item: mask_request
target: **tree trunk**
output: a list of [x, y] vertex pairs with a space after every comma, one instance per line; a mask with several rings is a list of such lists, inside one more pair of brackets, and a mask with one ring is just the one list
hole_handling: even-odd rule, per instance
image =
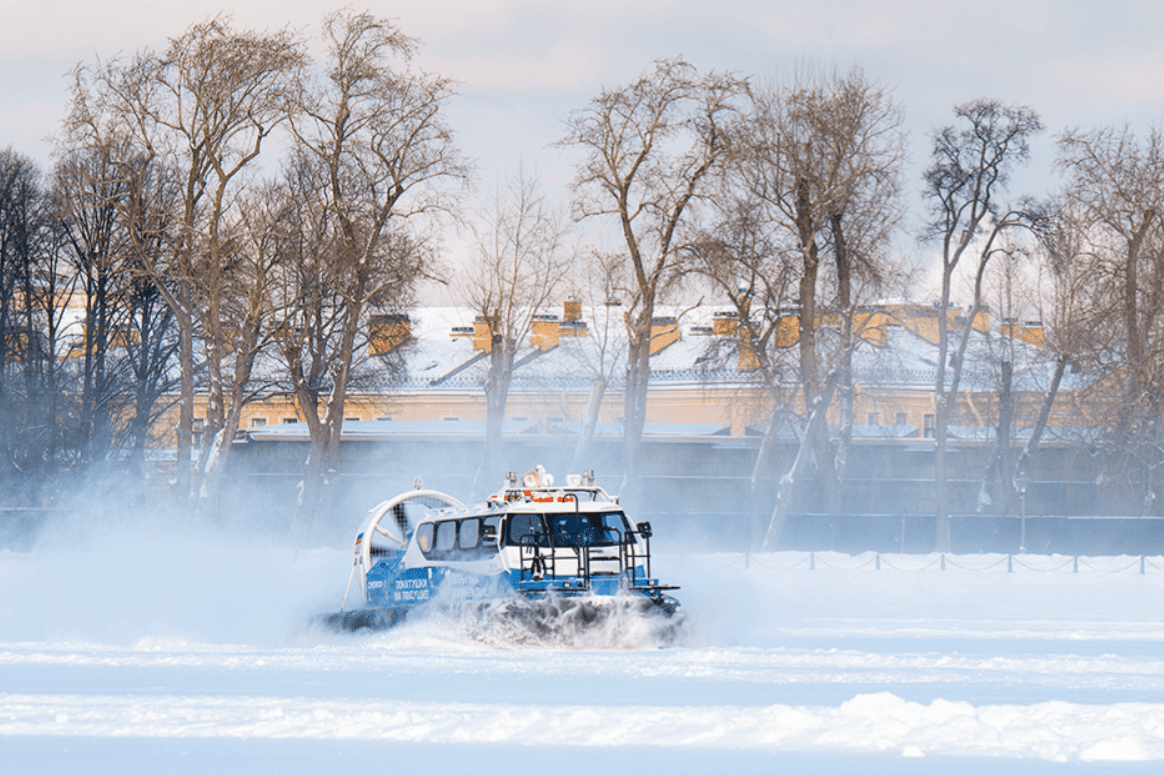
[[500, 334], [493, 334], [491, 339], [490, 366], [485, 385], [486, 409], [486, 430], [483, 456], [478, 466], [471, 491], [474, 499], [484, 498], [488, 493], [490, 482], [500, 480], [503, 470], [502, 442], [501, 435], [511, 381], [516, 344]]
[[941, 298], [941, 304], [938, 310], [938, 325], [939, 337], [934, 400], [934, 422], [935, 445], [934, 462], [936, 527], [935, 538], [935, 549], [939, 552], [949, 552], [951, 543], [946, 474], [946, 458], [947, 426], [945, 373], [948, 355], [948, 330], [946, 314], [946, 305], [950, 296], [953, 265], [947, 262], [943, 272]]
[[841, 212], [832, 212], [830, 222], [833, 239], [837, 275], [838, 303], [841, 320], [841, 334], [838, 370], [841, 405], [840, 431], [832, 467], [837, 488], [836, 508], [829, 509], [835, 513], [847, 511], [847, 504], [842, 490], [848, 451], [851, 445], [852, 429], [854, 422], [854, 388], [852, 376], [852, 354], [855, 346], [853, 333], [854, 311], [852, 301], [851, 258], [847, 250]]
[[1062, 378], [1069, 361], [1068, 355], [1060, 355], [1057, 360], [1051, 383], [1045, 394], [1030, 437], [1014, 464], [1011, 475], [1012, 479], [1023, 473], [1028, 460], [1037, 450], [1048, 421], [1050, 412], [1059, 390]]
[[645, 425], [647, 394], [650, 373], [649, 350], [651, 338], [648, 327], [646, 336], [638, 335], [628, 346], [628, 367], [624, 408], [624, 478], [621, 490], [622, 501], [637, 506], [641, 492], [640, 469], [641, 444]]
[[304, 540], [310, 541], [321, 514], [330, 514], [338, 498], [338, 476], [342, 437], [342, 426], [346, 409], [347, 388], [355, 352], [355, 342], [362, 314], [365, 297], [366, 281], [361, 275], [346, 314], [345, 323], [341, 333], [336, 372], [322, 421], [318, 426], [310, 427], [314, 447], [316, 436], [322, 438], [323, 450], [318, 468], [314, 469], [314, 479], [318, 484], [318, 491], [311, 500], [305, 501], [305, 512], [308, 518]]
[[978, 502], [978, 512], [982, 512], [988, 501], [988, 484], [993, 480], [997, 482], [996, 495], [1001, 514], [1008, 515], [1013, 514], [1013, 467], [1011, 459], [1011, 433], [1013, 413], [1013, 404], [1012, 385], [1013, 367], [1011, 361], [1005, 359], [1001, 364], [1001, 377], [999, 393], [999, 416], [994, 454], [983, 473]]
[[176, 504], [179, 510], [185, 514], [189, 511], [192, 484], [191, 477], [191, 462], [194, 394], [194, 365], [192, 320], [185, 310], [176, 309], [175, 313], [179, 327], [180, 393], [179, 418], [177, 433], [175, 486]]
[[800, 443], [797, 454], [788, 472], [781, 478], [775, 507], [760, 551], [775, 551], [779, 545], [787, 519], [791, 512], [798, 482], [807, 469], [809, 457], [812, 453], [812, 439], [819, 426], [826, 423], [827, 410], [838, 379], [834, 375], [828, 380], [823, 392], [816, 400], [809, 415], [808, 425]]
[[315, 521], [315, 517], [323, 502], [324, 476], [326, 461], [326, 439], [321, 435], [313, 435], [310, 444], [310, 450], [304, 465], [304, 475], [301, 482], [292, 521], [292, 540], [295, 545], [303, 546], [308, 544]]
[[767, 426], [759, 448], [753, 469], [750, 485], [751, 535], [750, 544], [752, 551], [758, 551], [762, 548], [765, 536], [764, 511], [767, 501], [767, 492], [763, 485], [769, 479], [768, 472], [771, 470], [779, 428], [784, 422], [787, 415], [787, 405], [777, 403], [770, 413]]
[[601, 407], [608, 381], [600, 375], [592, 380], [587, 402], [584, 409], [579, 437], [570, 466], [569, 471], [576, 474], [585, 467], [588, 448], [594, 434], [599, 419]]

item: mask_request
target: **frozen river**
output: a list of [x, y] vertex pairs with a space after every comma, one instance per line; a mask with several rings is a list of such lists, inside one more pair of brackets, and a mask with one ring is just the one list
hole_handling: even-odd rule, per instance
[[830, 554], [678, 555], [657, 551], [657, 576], [677, 583], [689, 619], [680, 644], [661, 648], [650, 629], [626, 620], [596, 632], [546, 641], [513, 627], [430, 619], [376, 635], [338, 636], [305, 625], [311, 614], [337, 607], [350, 563], [348, 551], [323, 549], [306, 552], [203, 541], [168, 556], [147, 539], [101, 543], [61, 554], [0, 552], [0, 760], [3, 772], [326, 772], [369, 766], [421, 772], [583, 772], [632, 766], [644, 772], [773, 771], [782, 766], [796, 772], [1057, 772], [1082, 767], [1090, 771], [1157, 772], [1164, 761], [1164, 560], [1128, 558], [1081, 559], [1045, 557], [1016, 558], [1008, 574], [1005, 556], [953, 556], [943, 571], [937, 557], [852, 557]]

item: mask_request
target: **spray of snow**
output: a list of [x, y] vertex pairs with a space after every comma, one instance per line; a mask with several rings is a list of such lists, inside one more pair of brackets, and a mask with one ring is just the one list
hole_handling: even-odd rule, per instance
[[531, 649], [612, 650], [643, 649], [679, 645], [684, 642], [686, 617], [681, 611], [670, 616], [652, 603], [626, 596], [611, 598], [585, 597], [580, 598], [510, 599], [493, 602], [438, 605], [413, 617], [396, 633], [386, 636], [391, 639], [397, 636], [406, 641], [418, 636], [451, 642], [465, 640], [492, 649]]

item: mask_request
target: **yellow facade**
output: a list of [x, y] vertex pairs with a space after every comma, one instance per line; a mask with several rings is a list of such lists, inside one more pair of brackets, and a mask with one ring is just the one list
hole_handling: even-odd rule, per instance
[[[747, 426], [766, 423], [773, 403], [763, 389], [753, 386], [653, 385], [648, 393], [647, 422], [670, 424], [719, 424], [731, 426], [731, 435], [744, 435]], [[345, 421], [485, 421], [486, 409], [482, 392], [426, 390], [349, 395], [345, 410]], [[859, 388], [853, 404], [856, 424], [925, 426], [925, 416], [933, 414], [933, 391]], [[543, 424], [582, 422], [587, 396], [585, 391], [534, 394], [514, 393], [509, 396], [505, 419]], [[243, 407], [239, 429], [305, 422], [304, 418], [288, 395], [254, 400]], [[623, 418], [624, 394], [615, 389], [606, 393], [598, 421], [615, 423]], [[157, 423], [159, 433], [156, 444], [172, 447], [179, 414], [175, 405]], [[198, 428], [204, 421], [206, 410], [205, 396], [196, 398], [194, 414]], [[988, 396], [970, 400], [978, 411], [990, 411]], [[840, 410], [836, 401], [830, 411], [829, 424], [840, 424]], [[794, 400], [794, 410], [803, 411], [802, 403]]]
[[[748, 425], [766, 423], [773, 401], [759, 386], [720, 384], [672, 384], [652, 382], [648, 396], [647, 423], [701, 423], [729, 425], [733, 435], [743, 435]], [[484, 421], [487, 415], [482, 390], [436, 387], [348, 396], [344, 420], [366, 422], [411, 421]], [[933, 425], [934, 395], [932, 388], [879, 388], [857, 385], [853, 403], [854, 422], [859, 425], [914, 426], [922, 439]], [[937, 309], [931, 306], [901, 304], [862, 309], [854, 315], [854, 332], [875, 346], [886, 346], [890, 326], [901, 325], [928, 340], [936, 340]], [[581, 422], [588, 391], [580, 390], [544, 393], [511, 392], [505, 419], [548, 425]], [[545, 351], [557, 346], [562, 337], [587, 336], [579, 302], [566, 301], [562, 321], [555, 315], [539, 315], [533, 322], [528, 344]], [[252, 401], [242, 409], [240, 429], [305, 421], [289, 395]], [[754, 371], [760, 364], [735, 312], [716, 312], [712, 318], [713, 326], [699, 328], [698, 334], [732, 338], [738, 342], [738, 372]], [[382, 354], [403, 345], [412, 336], [407, 315], [373, 317], [368, 335], [375, 354]], [[958, 400], [955, 424], [992, 425], [996, 420], [995, 398], [989, 394], [965, 394]], [[672, 316], [653, 320], [651, 354], [657, 353], [681, 339], [680, 323]], [[491, 328], [486, 318], [478, 317], [472, 326], [453, 326], [451, 337], [472, 339], [474, 350], [488, 352], [491, 346]], [[790, 347], [799, 339], [799, 314], [790, 309], [778, 319], [776, 345]], [[1020, 337], [1029, 344], [1042, 345], [1042, 326], [1033, 322], [1021, 326], [1010, 321], [998, 327], [1001, 335]], [[623, 394], [619, 391], [607, 392], [600, 413], [600, 422], [617, 422], [623, 415]], [[178, 416], [176, 406], [159, 421], [159, 445], [172, 445]], [[966, 323], [957, 309], [946, 311], [950, 326]], [[974, 328], [989, 327], [988, 309], [975, 316]], [[839, 401], [834, 401], [829, 418], [830, 425], [841, 423]], [[205, 416], [205, 398], [200, 398], [195, 408], [196, 426]], [[1051, 425], [1069, 422], [1064, 415]], [[822, 325], [830, 322], [827, 315], [821, 315]], [[793, 411], [804, 411], [793, 400]]]

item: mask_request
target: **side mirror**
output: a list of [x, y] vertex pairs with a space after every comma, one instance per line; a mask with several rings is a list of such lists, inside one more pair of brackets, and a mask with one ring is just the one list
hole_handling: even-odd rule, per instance
[[636, 528], [637, 532], [645, 538], [650, 538], [652, 535], [652, 529], [650, 523], [646, 521], [637, 523]]

